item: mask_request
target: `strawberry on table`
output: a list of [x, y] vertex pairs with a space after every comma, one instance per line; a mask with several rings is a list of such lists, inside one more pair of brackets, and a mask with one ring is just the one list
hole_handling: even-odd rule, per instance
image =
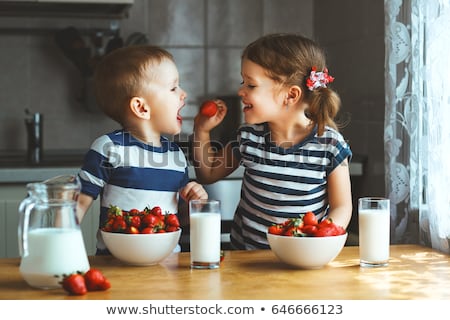
[[87, 289], [85, 281], [85, 279], [82, 274], [78, 273], [68, 275], [63, 277], [62, 284], [63, 289], [67, 291], [69, 294], [74, 295], [83, 295], [87, 293]]
[[100, 291], [110, 289], [111, 285], [108, 279], [104, 276], [100, 270], [94, 268], [90, 268], [84, 275], [87, 290], [90, 291]]

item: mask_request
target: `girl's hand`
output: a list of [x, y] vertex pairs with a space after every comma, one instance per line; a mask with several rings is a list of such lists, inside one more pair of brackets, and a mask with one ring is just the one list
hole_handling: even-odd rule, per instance
[[198, 183], [194, 181], [191, 181], [183, 188], [179, 191], [180, 196], [181, 196], [186, 203], [187, 203], [191, 200], [204, 199], [208, 199], [208, 195], [206, 191], [201, 184]]
[[204, 115], [199, 111], [194, 120], [194, 130], [198, 132], [208, 132], [221, 123], [225, 117], [227, 112], [227, 107], [224, 101], [220, 100], [221, 99], [212, 100], [217, 104], [218, 110], [216, 114], [210, 117]]

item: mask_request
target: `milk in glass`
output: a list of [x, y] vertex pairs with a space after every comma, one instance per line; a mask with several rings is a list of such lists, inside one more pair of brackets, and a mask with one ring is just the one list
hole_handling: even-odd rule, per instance
[[390, 233], [390, 213], [388, 204], [384, 206], [382, 205], [378, 206], [373, 204], [364, 206], [360, 202], [359, 211], [359, 249], [361, 266], [383, 266], [387, 265], [389, 257]]
[[193, 267], [198, 266], [210, 266], [218, 265], [220, 261], [221, 223], [221, 216], [217, 213], [205, 213], [195, 213], [190, 215], [190, 239], [191, 261]]

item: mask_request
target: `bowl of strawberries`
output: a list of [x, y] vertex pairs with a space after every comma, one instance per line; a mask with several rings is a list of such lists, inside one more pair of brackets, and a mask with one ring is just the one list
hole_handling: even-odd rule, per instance
[[101, 233], [105, 244], [107, 248], [115, 258], [127, 264], [139, 266], [145, 266], [157, 264], [161, 262], [169, 256], [175, 249], [179, 241], [182, 232], [177, 215], [173, 213], [163, 213], [160, 207], [156, 206], [151, 208], [147, 207], [142, 210], [134, 209], [129, 211], [125, 211], [116, 206], [110, 206], [106, 222], [101, 227]]
[[344, 228], [336, 224], [330, 219], [325, 219], [319, 222], [313, 212], [308, 212], [301, 215], [297, 218], [290, 218], [279, 224], [275, 224], [269, 227], [267, 233], [267, 238], [271, 249], [278, 258], [283, 262], [291, 266], [304, 269], [318, 269], [323, 267], [335, 259], [344, 247], [348, 234]]

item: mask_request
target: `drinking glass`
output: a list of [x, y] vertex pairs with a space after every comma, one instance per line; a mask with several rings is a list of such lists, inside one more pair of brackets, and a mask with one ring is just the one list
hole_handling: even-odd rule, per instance
[[211, 269], [218, 268], [220, 264], [221, 230], [221, 223], [220, 200], [207, 200], [191, 200], [189, 203], [190, 225], [190, 246], [191, 268], [200, 269]]
[[366, 197], [358, 199], [359, 244], [360, 266], [365, 267], [378, 267], [388, 265], [390, 240], [390, 203], [389, 199], [374, 197]]

